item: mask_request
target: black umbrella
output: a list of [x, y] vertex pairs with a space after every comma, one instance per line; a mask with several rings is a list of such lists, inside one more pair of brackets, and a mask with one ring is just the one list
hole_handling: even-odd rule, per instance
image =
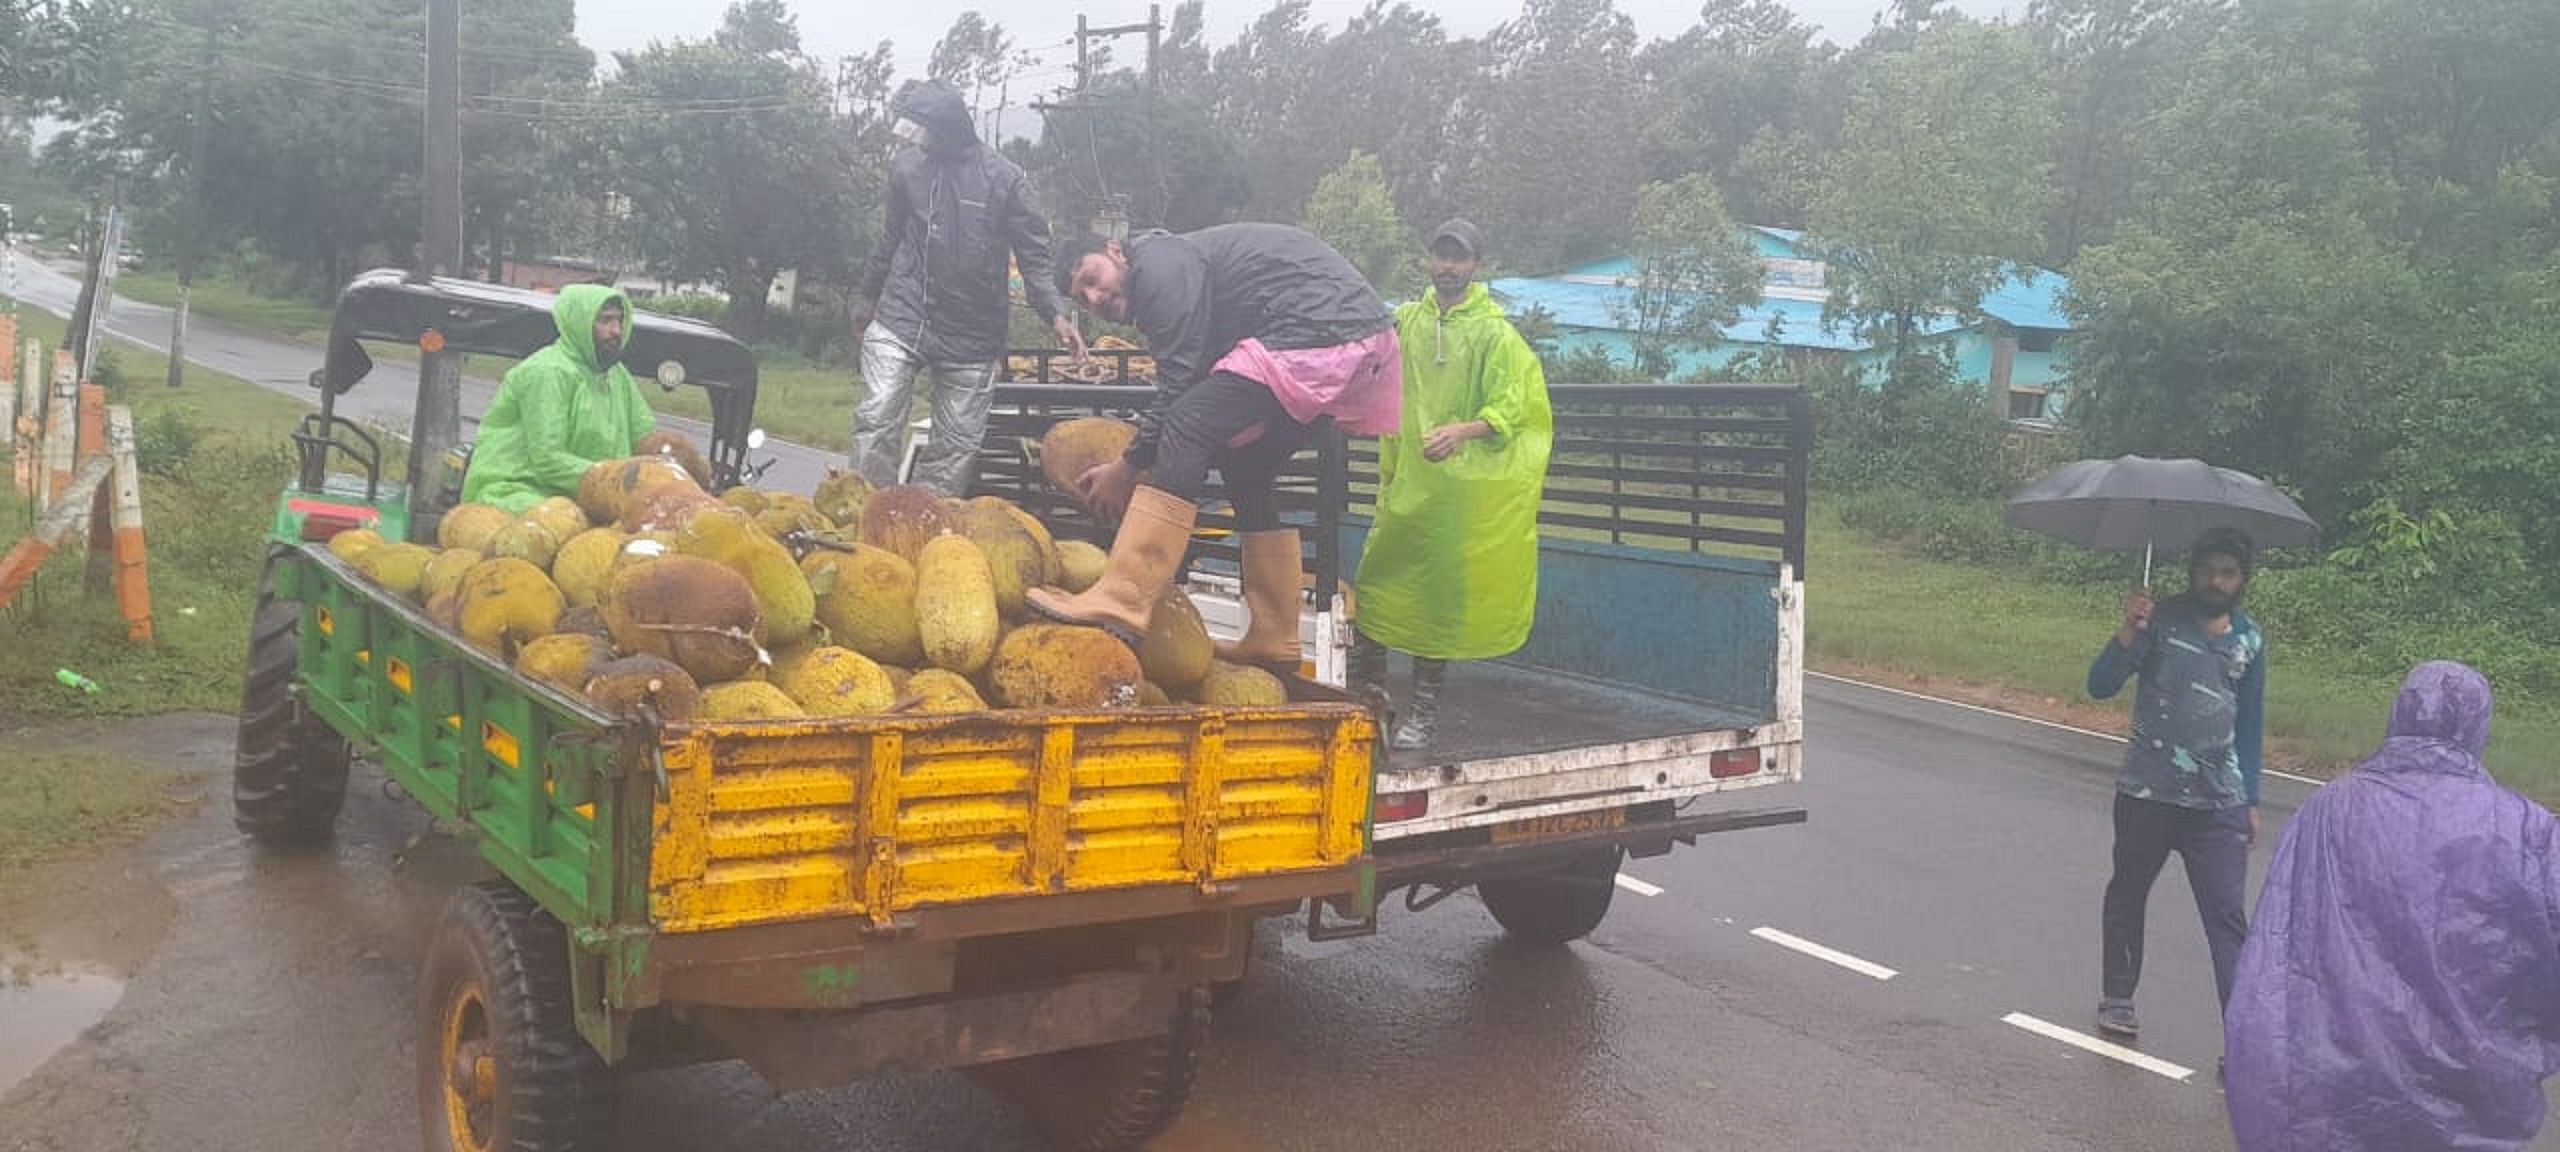
[[2259, 547], [2307, 547], [2317, 542], [2318, 526], [2292, 499], [2258, 477], [2191, 459], [2164, 460], [2130, 455], [2110, 460], [2081, 460], [2061, 467], [2010, 498], [2003, 518], [2010, 527], [2032, 531], [2096, 550], [2127, 551], [2140, 547], [2145, 553], [2144, 584], [2149, 585], [2153, 546], [2159, 540], [2181, 545], [2215, 527], [2229, 527], [2245, 533]]

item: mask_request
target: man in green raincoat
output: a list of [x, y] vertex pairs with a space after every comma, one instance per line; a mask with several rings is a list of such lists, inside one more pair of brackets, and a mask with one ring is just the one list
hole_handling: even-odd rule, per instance
[[464, 484], [463, 499], [519, 514], [548, 496], [574, 496], [584, 474], [593, 463], [630, 456], [637, 442], [654, 429], [654, 415], [621, 360], [630, 308], [622, 293], [602, 285], [582, 284], [562, 288], [553, 311], [559, 338], [509, 370], [481, 422]]
[[1477, 226], [1456, 218], [1435, 231], [1430, 245], [1431, 297], [1405, 304], [1395, 315], [1405, 365], [1402, 429], [1381, 439], [1378, 509], [1355, 580], [1357, 641], [1352, 656], [1354, 682], [1367, 686], [1383, 684], [1387, 648], [1414, 657], [1414, 686], [1391, 744], [1400, 750], [1428, 747], [1436, 730], [1438, 698], [1448, 661], [1495, 659], [1517, 650], [1528, 638], [1534, 616], [1538, 554], [1537, 516], [1554, 432], [1542, 363], [1476, 278], [1484, 245]]

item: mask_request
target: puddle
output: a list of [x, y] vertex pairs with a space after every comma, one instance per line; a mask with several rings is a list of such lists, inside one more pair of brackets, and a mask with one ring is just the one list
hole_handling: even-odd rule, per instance
[[0, 1036], [9, 1037], [9, 1043], [0, 1046], [0, 1093], [6, 1093], [104, 1016], [120, 998], [125, 982], [103, 972], [0, 952]]

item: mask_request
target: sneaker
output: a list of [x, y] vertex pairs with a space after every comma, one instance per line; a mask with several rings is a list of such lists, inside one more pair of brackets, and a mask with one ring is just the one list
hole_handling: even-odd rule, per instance
[[1427, 715], [1416, 715], [1408, 718], [1394, 730], [1390, 747], [1395, 750], [1416, 750], [1428, 748], [1433, 742], [1436, 726], [1435, 718]]
[[2100, 1031], [2117, 1036], [2130, 1038], [2139, 1035], [2139, 1024], [2133, 1004], [2130, 1000], [2103, 999], [2098, 1011], [2097, 1024]]

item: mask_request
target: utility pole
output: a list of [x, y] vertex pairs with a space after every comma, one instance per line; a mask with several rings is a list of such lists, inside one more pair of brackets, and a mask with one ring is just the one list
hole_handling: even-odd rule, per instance
[[[427, 32], [424, 168], [426, 182], [421, 251], [415, 276], [460, 276], [463, 257], [460, 132], [459, 0], [426, 0]], [[460, 353], [427, 350], [420, 361], [420, 381], [411, 431], [408, 488], [412, 511], [410, 539], [421, 542], [434, 540], [443, 510], [433, 507], [446, 482], [446, 454], [460, 443]]]
[[[1154, 147], [1155, 108], [1159, 84], [1158, 70], [1162, 29], [1160, 5], [1150, 4], [1146, 22], [1094, 28], [1085, 14], [1078, 14], [1075, 37], [1077, 56], [1075, 91], [1067, 98], [1056, 102], [1036, 101], [1030, 106], [1037, 113], [1070, 112], [1092, 115], [1117, 103], [1097, 95], [1093, 90], [1092, 41], [1141, 34], [1147, 37], [1144, 102], [1149, 126], [1151, 155], [1161, 151]], [[1113, 194], [1105, 186], [1089, 228], [1094, 234], [1125, 240], [1130, 197], [1125, 193]], [[1154, 156], [1161, 187], [1161, 155]]]
[[205, 156], [213, 69], [217, 58], [218, 36], [225, 10], [209, 4], [205, 13], [206, 25], [190, 129], [187, 202], [183, 218], [178, 265], [178, 289], [168, 356], [166, 386], [174, 390], [184, 385], [186, 335], [190, 316], [191, 290], [202, 242]]

